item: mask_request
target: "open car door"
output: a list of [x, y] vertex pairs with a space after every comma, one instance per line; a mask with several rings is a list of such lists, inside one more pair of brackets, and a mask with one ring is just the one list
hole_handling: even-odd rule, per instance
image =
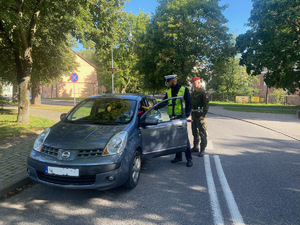
[[[171, 154], [178, 152], [182, 152], [186, 150], [187, 146], [187, 122], [185, 116], [185, 111], [183, 105], [183, 97], [174, 97], [162, 101], [155, 105], [144, 114], [140, 119], [140, 127], [142, 138], [143, 157], [146, 158], [150, 157], [154, 157]], [[181, 115], [175, 115], [169, 112], [168, 113], [168, 108], [176, 101], [180, 101], [182, 111]]]

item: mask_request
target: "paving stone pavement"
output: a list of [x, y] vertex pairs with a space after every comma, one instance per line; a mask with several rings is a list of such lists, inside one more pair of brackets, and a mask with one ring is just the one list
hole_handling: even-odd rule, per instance
[[[35, 140], [40, 132], [24, 137], [11, 138], [4, 141], [0, 141], [0, 198], [9, 192], [29, 182], [26, 171], [27, 165], [27, 158], [31, 150]], [[300, 141], [300, 120], [296, 118], [296, 115], [288, 115], [264, 113], [253, 113], [237, 112], [225, 110], [221, 107], [210, 107], [209, 112], [216, 115], [239, 119], [261, 126], [263, 126], [286, 135], [297, 141]], [[46, 110], [30, 109], [31, 115], [38, 116], [44, 118], [52, 119], [56, 121], [59, 121], [60, 112]], [[8, 109], [16, 109], [16, 107], [4, 107]]]
[[34, 142], [38, 135], [39, 134], [34, 134], [24, 137], [19, 137], [2, 141], [0, 143], [0, 197], [6, 194], [16, 188], [19, 187], [28, 182], [26, 169], [27, 167], [27, 157], [30, 153]]
[[[27, 170], [26, 172], [27, 164], [27, 158], [31, 151], [35, 140], [42, 131], [34, 133], [27, 136], [23, 136], [15, 138], [10, 138], [6, 140], [0, 142], [0, 197], [5, 196], [9, 192], [29, 182], [30, 181], [27, 175]], [[44, 118], [53, 119], [51, 120], [59, 121], [59, 118], [62, 113], [57, 111], [34, 109], [30, 109], [30, 114], [34, 116], [38, 116]], [[17, 107], [13, 106], [3, 107], [6, 109], [17, 110]]]

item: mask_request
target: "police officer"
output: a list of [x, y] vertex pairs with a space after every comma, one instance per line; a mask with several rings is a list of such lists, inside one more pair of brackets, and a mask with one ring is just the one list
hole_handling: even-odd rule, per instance
[[[166, 77], [165, 75], [166, 83], [169, 88], [163, 99], [171, 98], [172, 97], [183, 96], [185, 103], [185, 112], [186, 118], [190, 116], [191, 110], [191, 99], [190, 94], [188, 88], [182, 85], [177, 82], [177, 75], [167, 75]], [[188, 167], [192, 167], [193, 165], [191, 151], [189, 140], [188, 138], [187, 140], [187, 148], [185, 152], [185, 154], [187, 162], [186, 166]], [[175, 101], [175, 105], [170, 105], [168, 111], [172, 116], [172, 113], [180, 115], [182, 114], [181, 109], [181, 102], [177, 104]], [[180, 153], [176, 153], [175, 158], [170, 162], [175, 163], [182, 161], [182, 152], [178, 152]]]
[[[207, 92], [202, 88], [201, 87], [201, 82], [199, 77], [194, 77], [191, 81], [193, 88], [193, 90], [191, 94], [192, 108], [192, 132], [194, 139], [194, 145], [192, 149], [193, 152], [199, 152], [198, 155], [199, 157], [203, 157], [207, 143], [207, 135], [206, 116], [208, 112], [209, 106], [209, 100]], [[199, 147], [199, 142], [201, 138], [200, 150]]]

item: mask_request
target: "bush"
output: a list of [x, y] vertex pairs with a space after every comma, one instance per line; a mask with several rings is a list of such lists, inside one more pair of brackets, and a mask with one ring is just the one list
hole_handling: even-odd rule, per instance
[[3, 106], [9, 103], [9, 100], [1, 95], [0, 96], [0, 105], [3, 109]]

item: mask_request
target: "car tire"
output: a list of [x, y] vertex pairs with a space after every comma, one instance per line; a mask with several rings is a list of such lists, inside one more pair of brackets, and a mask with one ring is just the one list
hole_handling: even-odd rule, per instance
[[127, 181], [125, 185], [127, 188], [131, 189], [135, 188], [138, 183], [139, 178], [140, 174], [142, 161], [141, 158], [141, 154], [140, 152], [136, 150], [133, 155], [129, 172], [129, 176]]

